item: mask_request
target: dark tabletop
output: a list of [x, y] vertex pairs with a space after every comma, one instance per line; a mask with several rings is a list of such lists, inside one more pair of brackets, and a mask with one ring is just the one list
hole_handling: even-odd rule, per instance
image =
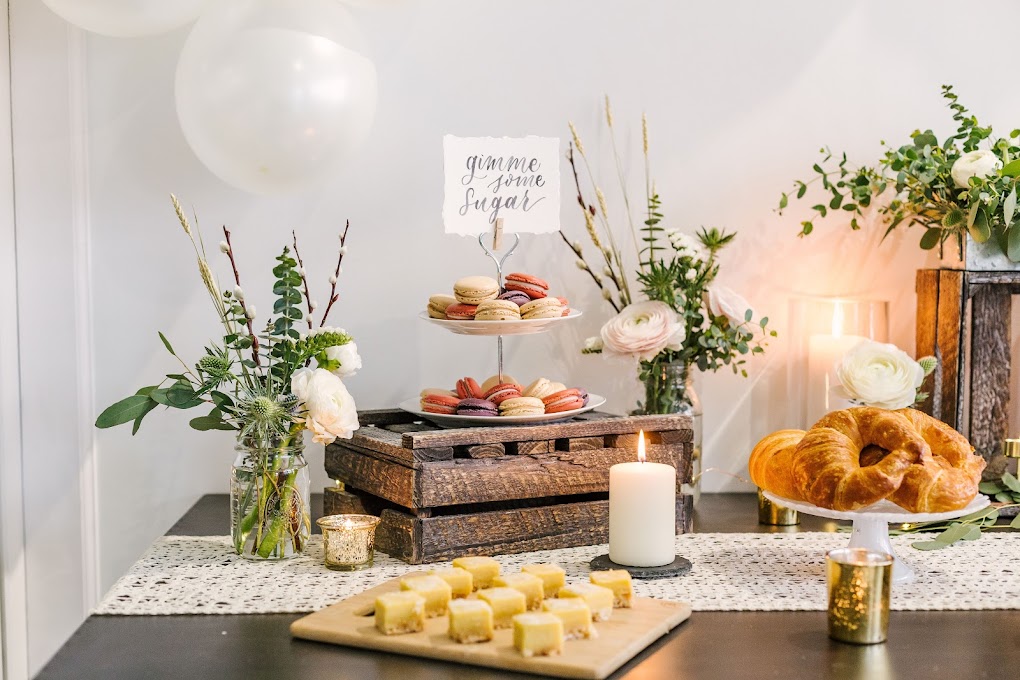
[[[695, 612], [692, 618], [644, 651], [612, 677], [631, 680], [739, 678], [878, 680], [892, 678], [1017, 680], [1020, 676], [1020, 612], [1015, 611], [891, 612], [889, 642], [872, 646], [856, 646], [833, 642], [827, 637], [825, 612]], [[287, 628], [300, 614], [269, 615], [90, 616], [37, 677], [45, 679], [185, 679], [275, 678], [385, 680], [481, 679], [518, 680], [527, 676], [291, 639]], [[745, 532], [777, 530], [757, 525], [755, 499], [752, 495], [704, 495], [695, 515], [696, 532]], [[228, 532], [228, 497], [212, 494], [204, 497], [167, 533], [186, 535], [214, 535]], [[805, 516], [799, 530], [832, 530], [833, 523]], [[313, 496], [313, 511], [321, 512], [321, 497]]]

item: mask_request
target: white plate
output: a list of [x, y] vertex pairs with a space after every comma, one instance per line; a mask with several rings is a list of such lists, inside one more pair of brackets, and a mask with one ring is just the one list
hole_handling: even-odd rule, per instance
[[429, 317], [427, 312], [420, 312], [419, 318], [437, 325], [457, 334], [482, 336], [513, 335], [533, 334], [546, 332], [557, 324], [576, 319], [582, 316], [582, 311], [571, 308], [568, 316], [543, 319], [512, 321], [498, 321], [456, 320], [436, 319]]
[[566, 421], [578, 415], [595, 409], [603, 405], [607, 401], [604, 397], [589, 393], [589, 404], [583, 408], [570, 411], [551, 414], [516, 416], [464, 416], [429, 413], [420, 410], [420, 398], [407, 399], [401, 402], [398, 407], [444, 428], [548, 424]]
[[990, 504], [989, 497], [979, 493], [966, 507], [958, 510], [936, 513], [912, 513], [887, 500], [883, 500], [855, 511], [840, 511], [818, 507], [804, 501], [793, 501], [768, 492], [763, 492], [765, 497], [781, 505], [810, 515], [839, 520], [853, 520], [864, 519], [896, 524], [903, 523], [943, 521], [962, 517], [985, 508]]

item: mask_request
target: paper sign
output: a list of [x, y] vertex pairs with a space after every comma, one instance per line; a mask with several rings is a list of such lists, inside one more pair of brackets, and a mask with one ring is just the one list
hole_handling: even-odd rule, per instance
[[445, 193], [443, 215], [446, 234], [476, 235], [492, 230], [497, 219], [502, 217], [505, 231], [511, 233], [548, 233], [557, 231], [560, 226], [559, 139], [532, 136], [521, 138], [462, 138], [446, 134], [444, 138]]

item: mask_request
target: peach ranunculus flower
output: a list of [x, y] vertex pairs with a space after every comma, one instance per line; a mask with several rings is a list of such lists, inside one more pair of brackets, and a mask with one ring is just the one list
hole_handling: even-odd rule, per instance
[[649, 361], [665, 349], [679, 350], [686, 337], [686, 328], [679, 316], [668, 304], [657, 301], [646, 301], [629, 305], [602, 327], [601, 334], [605, 353], [610, 354], [634, 356], [643, 361]]

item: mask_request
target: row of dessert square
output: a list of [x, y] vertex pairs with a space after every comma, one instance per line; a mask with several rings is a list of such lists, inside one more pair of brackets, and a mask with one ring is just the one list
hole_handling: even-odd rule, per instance
[[[452, 568], [434, 570], [427, 575], [409, 576], [401, 579], [401, 591], [380, 596], [376, 602], [376, 627], [385, 634], [416, 632], [423, 629], [425, 618], [448, 615], [448, 633], [452, 640], [463, 643], [485, 642], [492, 639], [494, 629], [512, 627], [515, 646], [525, 655], [560, 653], [563, 640], [595, 637], [592, 621], [604, 621], [611, 617], [613, 607], [630, 607], [632, 594], [629, 574], [625, 571], [592, 572], [589, 583], [566, 585], [564, 570], [555, 564], [533, 564], [524, 566], [521, 573], [502, 575], [499, 563], [490, 558], [470, 557], [456, 559]], [[475, 591], [477, 599], [465, 599]], [[526, 613], [538, 610], [542, 613]]]

